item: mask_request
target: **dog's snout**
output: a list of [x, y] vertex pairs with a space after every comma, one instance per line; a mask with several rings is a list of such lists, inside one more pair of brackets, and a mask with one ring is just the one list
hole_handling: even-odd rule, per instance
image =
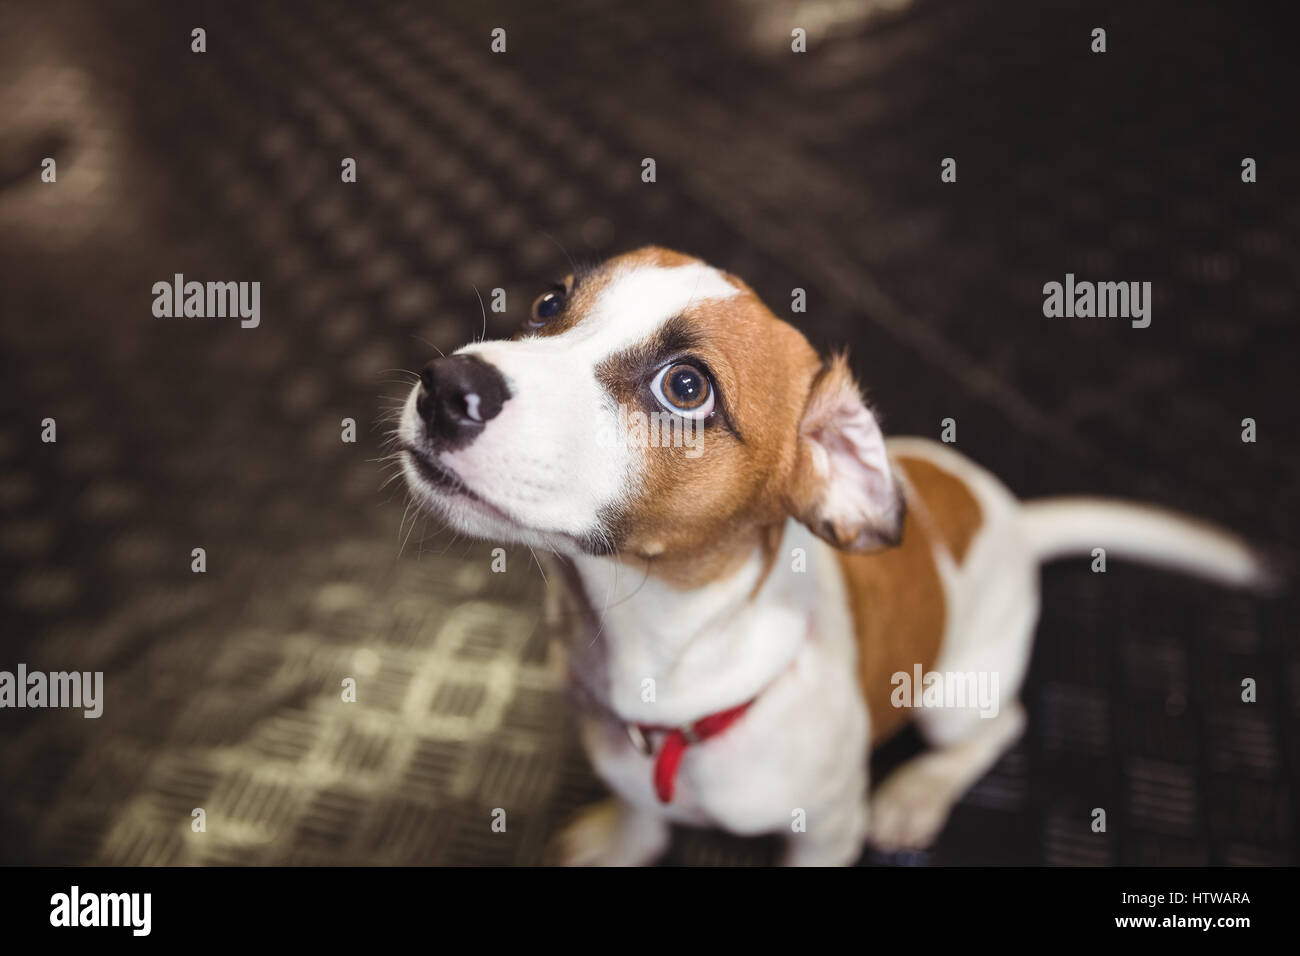
[[458, 444], [474, 437], [486, 423], [497, 415], [510, 394], [504, 378], [497, 368], [474, 355], [454, 355], [429, 362], [421, 372], [421, 390], [417, 400], [417, 409], [433, 440], [448, 444]]

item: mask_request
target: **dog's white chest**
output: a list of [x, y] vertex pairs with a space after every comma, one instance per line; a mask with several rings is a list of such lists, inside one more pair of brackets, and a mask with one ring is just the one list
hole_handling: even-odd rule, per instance
[[[596, 772], [624, 799], [684, 823], [718, 826], [743, 835], [797, 826], [808, 807], [825, 805], [825, 792], [861, 778], [867, 757], [867, 716], [856, 678], [855, 651], [842, 580], [832, 552], [798, 525], [790, 523], [778, 559], [789, 565], [773, 569], [757, 596], [750, 598], [761, 568], [757, 563], [711, 589], [675, 595], [662, 585], [644, 584], [633, 599], [613, 603], [606, 613], [599, 651], [579, 648], [573, 659], [575, 673], [585, 686], [606, 693], [603, 711], [583, 716], [583, 740]], [[627, 722], [674, 727], [753, 699], [743, 717], [718, 735], [688, 746], [678, 769], [672, 801], [662, 803], [654, 785], [655, 763], [664, 735], [652, 732], [653, 756], [639, 751], [626, 731]], [[683, 622], [703, 622], [692, 630]]]
[[839, 787], [846, 772], [859, 775], [867, 757], [867, 717], [851, 670], [844, 670], [833, 657], [811, 644], [802, 649], [784, 674], [756, 700], [742, 718], [721, 734], [687, 747], [678, 771], [672, 801], [661, 802], [654, 784], [655, 763], [663, 743], [663, 734], [651, 734], [654, 753], [648, 756], [635, 747], [622, 725], [608, 718], [588, 716], [583, 720], [583, 740], [596, 772], [624, 799], [643, 807], [652, 807], [677, 822], [721, 827], [739, 835], [769, 832], [797, 824], [806, 807], [823, 805], [825, 791]]

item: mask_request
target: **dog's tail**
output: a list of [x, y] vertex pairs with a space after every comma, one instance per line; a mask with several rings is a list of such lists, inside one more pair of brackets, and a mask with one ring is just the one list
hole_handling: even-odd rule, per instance
[[1224, 585], [1261, 591], [1275, 591], [1282, 585], [1282, 575], [1269, 561], [1237, 535], [1212, 524], [1158, 507], [1094, 497], [1057, 497], [1029, 501], [1022, 504], [1023, 527], [1040, 562], [1077, 554], [1089, 554], [1096, 548], [1105, 548], [1106, 555], [1181, 571]]

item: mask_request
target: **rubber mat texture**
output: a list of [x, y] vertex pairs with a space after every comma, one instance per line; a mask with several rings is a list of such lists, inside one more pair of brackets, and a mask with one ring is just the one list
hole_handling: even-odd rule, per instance
[[[434, 351], [513, 331], [533, 296], [573, 258], [595, 259], [649, 242], [687, 250], [744, 277], [782, 315], [798, 286], [810, 305], [796, 321], [820, 347], [846, 345], [890, 432], [937, 436], [943, 418], [957, 421], [958, 447], [1024, 495], [1089, 491], [1159, 502], [1226, 523], [1295, 565], [1300, 457], [1295, 408], [1300, 260], [1296, 62], [1270, 13], [1211, 3], [871, 3], [811, 24], [806, 55], [788, 47], [799, 8], [760, 0], [654, 6], [594, 1], [364, 4], [314, 3], [0, 4], [0, 667], [104, 671], [104, 716], [59, 710], [0, 711], [0, 862], [59, 864], [536, 864], [565, 818], [603, 794], [578, 746], [539, 609], [547, 584], [528, 550], [510, 549], [504, 575], [491, 571], [491, 544], [460, 540], [412, 512], [379, 458], [392, 403]], [[1081, 561], [1044, 570], [1044, 611], [1027, 686], [1028, 733], [964, 799], [931, 852], [863, 860], [893, 864], [1296, 864], [1300, 814], [1300, 670], [1293, 594], [1260, 600], [1116, 562], [1101, 576]], [[1152, 324], [1043, 318], [1042, 285], [1070, 273], [1153, 282]], [[153, 318], [151, 286], [174, 276], [260, 280], [262, 324]], [[769, 863], [774, 844], [685, 829], [675, 834], [669, 863]], [[904, 738], [874, 761], [882, 773], [918, 746]], [[481, 310], [480, 294], [505, 288], [507, 313]], [[957, 183], [939, 181], [942, 158], [958, 159]], [[1107, 28], [1108, 52], [1089, 52], [1094, 26]], [[57, 159], [58, 183], [39, 181], [43, 157]], [[357, 160], [357, 183], [340, 182], [341, 158]], [[1257, 158], [1258, 183], [1241, 182], [1244, 156]], [[342, 418], [357, 420], [359, 441], [340, 442]], [[507, 29], [507, 53], [490, 51], [492, 28]], [[193, 27], [207, 30], [207, 52], [190, 52]], [[657, 182], [640, 181], [642, 158], [656, 158]], [[58, 442], [40, 441], [42, 419], [57, 420]], [[1258, 441], [1240, 441], [1244, 417], [1257, 419]], [[339, 699], [346, 676], [358, 681], [355, 704]], [[1095, 807], [1108, 809], [1105, 834], [1089, 827]], [[194, 547], [206, 549], [207, 572], [191, 573]], [[1258, 701], [1241, 702], [1245, 677], [1258, 681]]]

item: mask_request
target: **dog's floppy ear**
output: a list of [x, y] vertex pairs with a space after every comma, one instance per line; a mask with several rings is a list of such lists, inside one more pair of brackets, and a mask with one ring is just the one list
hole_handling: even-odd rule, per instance
[[882, 431], [866, 403], [843, 355], [835, 355], [826, 364], [811, 385], [800, 424], [795, 465], [787, 495], [791, 514], [837, 548], [855, 551], [872, 551], [895, 545], [901, 538], [904, 508], [899, 486], [888, 461]]

